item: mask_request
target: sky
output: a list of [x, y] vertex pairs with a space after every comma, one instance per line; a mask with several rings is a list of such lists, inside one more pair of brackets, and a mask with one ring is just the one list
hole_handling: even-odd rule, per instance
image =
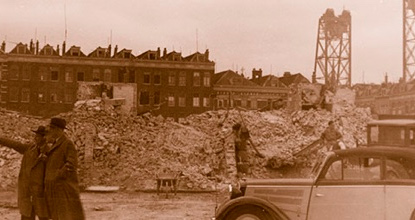
[[241, 72], [250, 77], [253, 68], [262, 69], [263, 75], [272, 74], [280, 77], [284, 72], [301, 73], [310, 79], [314, 68], [318, 25], [318, 21], [328, 8], [334, 9], [336, 15], [340, 15], [344, 9], [350, 11], [352, 19], [352, 47], [351, 51], [352, 83], [381, 83], [386, 73], [392, 82], [397, 82], [402, 75], [403, 28], [402, 13], [402, 0], [263, 0], [259, 1], [247, 0], [66, 0], [0, 0], [0, 41], [6, 41], [6, 51], [9, 52], [18, 42], [29, 43], [31, 39], [38, 39], [42, 48], [46, 43], [55, 46], [59, 44], [61, 49], [66, 34], [67, 49], [73, 45], [80, 46], [83, 53], [88, 54], [98, 47], [107, 47], [109, 43], [121, 49], [131, 49], [134, 55], [138, 55], [148, 50], [157, 50], [158, 46], [162, 50], [182, 52], [182, 56], [187, 56], [198, 51], [203, 53], [208, 49], [210, 59], [215, 62], [215, 72], [230, 70]]

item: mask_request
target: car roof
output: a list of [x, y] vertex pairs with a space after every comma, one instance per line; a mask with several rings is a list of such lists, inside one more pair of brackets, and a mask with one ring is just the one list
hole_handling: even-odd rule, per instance
[[369, 122], [368, 121], [368, 125], [381, 125], [398, 126], [415, 126], [415, 120], [413, 119], [388, 119], [384, 120], [373, 120]]
[[381, 146], [377, 146], [375, 147], [359, 147], [350, 149], [333, 151], [335, 155], [342, 157], [359, 156], [383, 156], [400, 157], [411, 158], [415, 159], [415, 148], [407, 147], [395, 147]]

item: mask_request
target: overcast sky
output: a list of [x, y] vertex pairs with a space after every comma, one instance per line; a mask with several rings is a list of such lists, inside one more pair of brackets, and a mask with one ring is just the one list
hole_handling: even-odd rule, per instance
[[107, 47], [111, 39], [113, 47], [132, 49], [135, 56], [145, 51], [167, 48], [168, 52], [175, 50], [186, 56], [198, 51], [203, 53], [208, 48], [210, 52], [210, 59], [216, 62], [216, 72], [230, 69], [239, 71], [243, 68], [246, 76], [250, 76], [253, 68], [262, 68], [264, 74], [282, 75], [286, 70], [295, 73], [300, 72], [310, 79], [314, 66], [317, 37], [318, 20], [328, 8], [334, 9], [336, 15], [340, 15], [343, 9], [350, 10], [352, 18], [352, 83], [369, 82], [380, 83], [387, 72], [391, 81], [397, 82], [402, 75], [402, 0], [263, 0], [259, 1], [247, 0], [66, 0], [0, 0], [0, 40], [7, 40], [6, 52], [10, 51], [17, 42], [29, 43], [31, 39], [38, 39], [42, 48], [45, 42], [55, 47], [65, 40], [65, 16], [67, 33], [67, 47], [74, 45], [81, 46], [81, 50], [87, 54], [99, 46]]

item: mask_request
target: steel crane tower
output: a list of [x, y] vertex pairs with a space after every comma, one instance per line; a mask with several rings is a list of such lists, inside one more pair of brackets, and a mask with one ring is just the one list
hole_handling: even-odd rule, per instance
[[409, 82], [415, 78], [415, 32], [414, 28], [415, 20], [415, 0], [403, 0], [403, 58], [403, 82]]
[[325, 84], [327, 89], [334, 91], [340, 86], [345, 87], [351, 87], [351, 16], [349, 11], [344, 10], [340, 16], [336, 16], [333, 9], [327, 9], [325, 13], [319, 18], [319, 24], [318, 28], [315, 61], [313, 76], [313, 83], [321, 83]]

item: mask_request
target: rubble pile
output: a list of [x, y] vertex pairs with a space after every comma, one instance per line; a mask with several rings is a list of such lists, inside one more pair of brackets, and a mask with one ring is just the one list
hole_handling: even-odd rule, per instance
[[[293, 153], [317, 139], [326, 127], [329, 120], [334, 120], [344, 137], [345, 144], [350, 147], [355, 146], [355, 140], [365, 141], [365, 124], [370, 118], [370, 112], [366, 109], [361, 109], [350, 106], [334, 113], [320, 110], [299, 111], [291, 114], [280, 110], [266, 112], [229, 110], [210, 111], [196, 115], [191, 115], [178, 122], [158, 116], [147, 114], [140, 116], [131, 116], [120, 113], [100, 100], [90, 100], [82, 102], [78, 102], [73, 111], [59, 115], [68, 121], [66, 132], [78, 148], [80, 165], [79, 174], [82, 186], [101, 185], [119, 185], [121, 189], [132, 190], [155, 189], [157, 175], [163, 173], [183, 174], [180, 180], [180, 188], [198, 190], [214, 189], [217, 181], [224, 183], [229, 182], [233, 177], [217, 164], [222, 160], [217, 152], [225, 152], [232, 155], [232, 126], [238, 122], [243, 122], [249, 130], [252, 139], [258, 149], [266, 158], [252, 156], [253, 166], [253, 176], [262, 178], [273, 177], [267, 166], [268, 159], [272, 157], [278, 158], [278, 162], [282, 166], [296, 163]], [[21, 116], [16, 113], [1, 112], [0, 118], [1, 134], [25, 142], [30, 141], [32, 137], [30, 130], [39, 125], [48, 123], [47, 119], [39, 119]], [[18, 171], [21, 156], [13, 151], [0, 146], [0, 189], [7, 189], [16, 184]]]

